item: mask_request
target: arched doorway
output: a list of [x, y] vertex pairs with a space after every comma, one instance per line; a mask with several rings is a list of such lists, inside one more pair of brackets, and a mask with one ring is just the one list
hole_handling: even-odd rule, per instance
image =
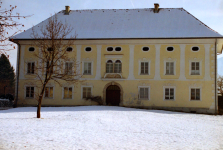
[[111, 85], [107, 87], [106, 92], [106, 104], [109, 105], [115, 106], [119, 106], [120, 102], [120, 97], [121, 93], [120, 92], [120, 88], [116, 85]]

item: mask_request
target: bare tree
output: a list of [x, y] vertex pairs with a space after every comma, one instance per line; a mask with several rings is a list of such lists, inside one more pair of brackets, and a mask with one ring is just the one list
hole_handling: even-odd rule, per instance
[[0, 54], [2, 53], [6, 54], [7, 51], [12, 50], [12, 49], [9, 49], [8, 46], [13, 46], [13, 50], [15, 47], [8, 39], [12, 37], [19, 32], [23, 31], [22, 30], [22, 27], [24, 27], [24, 25], [20, 23], [17, 22], [19, 21], [15, 21], [21, 18], [25, 18], [30, 16], [22, 16], [18, 13], [14, 13], [14, 11], [17, 7], [18, 6], [14, 6], [10, 5], [9, 8], [1, 8], [2, 4], [1, 0], [0, 1], [0, 43]]
[[32, 45], [38, 48], [38, 53], [32, 53], [37, 58], [38, 62], [37, 64], [27, 64], [29, 72], [38, 78], [38, 83], [35, 83], [37, 88], [38, 88], [38, 92], [35, 92], [37, 98], [36, 99], [38, 103], [37, 110], [37, 118], [40, 118], [40, 111], [44, 93], [46, 89], [47, 84], [50, 80], [54, 82], [62, 87], [62, 83], [65, 82], [70, 84], [74, 84], [78, 82], [81, 76], [77, 70], [78, 62], [76, 62], [75, 56], [69, 56], [70, 52], [75, 41], [76, 35], [71, 35], [69, 38], [68, 35], [74, 30], [66, 22], [64, 23], [58, 20], [57, 15], [51, 17], [46, 25], [42, 27], [40, 34], [33, 28], [31, 37], [34, 39]]
[[219, 75], [217, 79], [218, 91], [218, 93], [222, 95], [223, 93], [223, 76], [221, 76]]

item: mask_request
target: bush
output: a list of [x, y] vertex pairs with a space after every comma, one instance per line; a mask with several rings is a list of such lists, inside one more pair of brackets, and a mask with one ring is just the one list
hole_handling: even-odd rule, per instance
[[98, 105], [103, 105], [103, 102], [101, 96], [90, 96], [92, 97], [87, 97], [86, 100], [90, 100], [98, 103]]

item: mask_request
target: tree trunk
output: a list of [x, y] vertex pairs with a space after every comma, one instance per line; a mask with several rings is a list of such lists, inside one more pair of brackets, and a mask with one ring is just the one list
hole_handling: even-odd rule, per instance
[[41, 117], [40, 110], [41, 112], [41, 108], [42, 96], [39, 96], [39, 98], [37, 108], [37, 118], [40, 118]]

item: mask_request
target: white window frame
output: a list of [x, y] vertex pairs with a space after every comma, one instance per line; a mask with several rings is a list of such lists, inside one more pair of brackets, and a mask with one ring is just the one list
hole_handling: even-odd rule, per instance
[[[163, 100], [166, 101], [175, 101], [176, 99], [176, 87], [174, 86], [163, 86]], [[174, 99], [165, 99], [165, 90], [166, 88], [170, 88], [168, 89], [173, 88], [174, 90]]]
[[[173, 52], [175, 50], [174, 46], [167, 46], [166, 49], [167, 52]], [[173, 47], [173, 50], [172, 51], [168, 51], [167, 48], [169, 47]]]
[[[168, 76], [175, 75], [176, 75], [176, 61], [164, 61], [164, 75]], [[173, 70], [173, 74], [166, 74], [166, 70], [167, 72], [166, 67], [166, 63], [174, 63], [173, 68], [174, 66]]]
[[[35, 68], [36, 62], [34, 61], [28, 61], [26, 65], [26, 74], [29, 75], [35, 74]], [[28, 65], [30, 62], [31, 64], [34, 63], [34, 73], [28, 73]]]
[[[62, 99], [70, 99], [68, 100], [73, 99], [74, 95], [74, 87], [72, 86], [63, 86], [62, 89]], [[64, 98], [64, 88], [72, 88], [72, 98]]]
[[[150, 75], [150, 63], [151, 61], [139, 61], [139, 75]], [[148, 74], [142, 74], [141, 71], [141, 63], [146, 63], [147, 62], [148, 64]]]
[[66, 74], [66, 63], [72, 63], [72, 70], [70, 71], [69, 69], [69, 73], [68, 71], [67, 75], [72, 75], [73, 73], [74, 68], [73, 70], [74, 66], [74, 62], [73, 62], [68, 61], [64, 63], [64, 74]]
[[[196, 61], [190, 60], [189, 63], [189, 75], [192, 76], [200, 76], [202, 73], [201, 68], [202, 70], [202, 62], [200, 61]], [[194, 63], [199, 62], [199, 74], [196, 74], [192, 75], [192, 63], [194, 62], [196, 62]]]
[[[53, 97], [45, 97], [45, 93], [46, 89], [45, 88], [44, 94], [44, 98], [47, 99], [54, 99], [54, 88], [55, 90], [54, 86], [46, 86], [46, 88], [53, 88]], [[49, 93], [50, 93], [50, 92], [49, 91]]]
[[113, 62], [113, 73], [118, 73], [120, 72], [115, 72], [115, 65], [117, 60], [118, 60], [121, 62], [120, 65], [121, 63], [121, 72], [119, 73], [122, 73], [122, 62], [120, 59], [117, 59], [114, 61]]
[[[112, 46], [107, 46], [106, 49], [107, 52], [114, 52], [115, 50], [116, 49]], [[112, 47], [114, 49], [112, 51], [108, 51], [108, 49], [107, 51], [108, 47]], [[107, 62], [107, 61], [106, 60], [106, 62]]]
[[[150, 86], [138, 86], [138, 99], [141, 100], [150, 100]], [[140, 89], [142, 88], [148, 88], [148, 99], [146, 98], [140, 98]]]
[[[123, 49], [122, 48], [121, 46], [115, 46], [114, 48], [113, 46], [113, 51], [116, 52], [122, 52]], [[121, 49], [121, 51], [118, 51], [114, 50], [118, 47], [120, 47]]]
[[[142, 52], [149, 52], [150, 50], [150, 47], [149, 46], [142, 46], [142, 49], [141, 47]], [[144, 47], [148, 47], [149, 49], [148, 51], [143, 51], [143, 49]]]
[[[24, 98], [27, 99], [34, 99], [35, 97], [35, 86], [31, 85], [26, 85], [25, 87], [24, 94]], [[26, 89], [27, 87], [31, 87], [29, 88], [34, 87], [34, 93], [33, 97], [26, 97]]]
[[93, 95], [93, 86], [81, 86], [81, 99], [84, 99], [85, 101], [85, 98], [83, 98], [83, 88], [91, 88], [91, 95]]
[[[30, 46], [28, 49], [28, 51], [32, 53], [35, 52], [36, 48], [33, 46]], [[33, 47], [34, 49], [34, 51], [29, 51], [30, 47], [31, 49]]]
[[[198, 101], [202, 101], [202, 88], [200, 87], [189, 87], [189, 101], [196, 101], [194, 102]], [[200, 89], [200, 100], [191, 100], [191, 89]], [[195, 96], [196, 96], [196, 95], [195, 94]]]
[[[87, 46], [84, 48], [85, 52], [89, 53], [93, 51], [93, 48], [91, 46]], [[86, 48], [91, 48], [91, 51], [86, 51]]]
[[[82, 61], [82, 74], [85, 75], [93, 75], [93, 61]], [[91, 63], [91, 73], [89, 74], [84, 74], [84, 64], [86, 63]]]

